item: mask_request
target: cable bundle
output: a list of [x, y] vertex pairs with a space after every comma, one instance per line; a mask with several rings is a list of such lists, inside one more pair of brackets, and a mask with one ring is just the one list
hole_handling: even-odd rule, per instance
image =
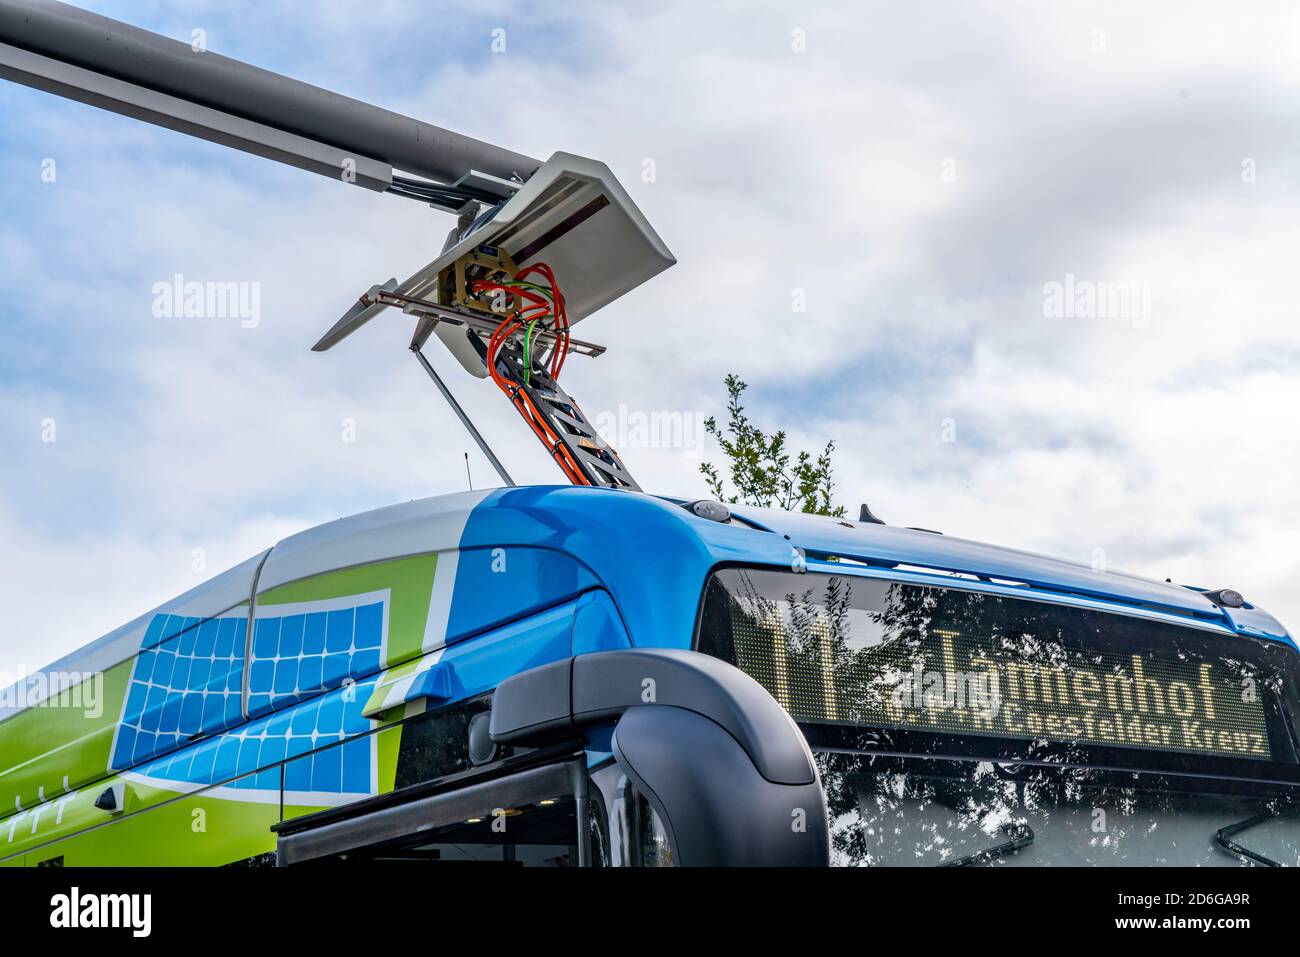
[[[520, 270], [510, 281], [474, 280], [470, 289], [475, 292], [504, 292], [514, 297], [521, 305], [500, 323], [490, 338], [487, 348], [487, 366], [490, 376], [508, 397], [572, 482], [579, 485], [591, 485], [591, 481], [573, 455], [536, 407], [526, 391], [501, 373], [497, 360], [499, 351], [515, 334], [522, 334], [523, 384], [529, 385], [536, 337], [544, 330], [554, 335], [554, 343], [545, 367], [551, 379], [558, 379], [568, 353], [570, 338], [565, 301], [551, 268], [542, 262]], [[538, 277], [542, 282], [532, 281], [529, 277]]]
[[[539, 331], [551, 331], [556, 338], [547, 369], [552, 379], [558, 379], [567, 355], [569, 342], [569, 326], [564, 299], [550, 267], [543, 263], [538, 263], [518, 271], [513, 280], [501, 281], [474, 280], [471, 287], [474, 292], [505, 292], [517, 298], [522, 304], [519, 310], [509, 315], [497, 328], [489, 340], [487, 362], [489, 372], [500, 387], [506, 390], [508, 383], [498, 372], [496, 358], [500, 348], [516, 333], [523, 332], [523, 381], [528, 384], [531, 373], [533, 344]], [[533, 274], [539, 276], [546, 285], [528, 280]]]

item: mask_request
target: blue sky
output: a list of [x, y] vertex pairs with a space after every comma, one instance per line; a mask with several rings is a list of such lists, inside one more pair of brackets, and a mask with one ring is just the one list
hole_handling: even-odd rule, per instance
[[[607, 161], [676, 254], [680, 264], [584, 323], [579, 334], [611, 347], [602, 359], [569, 363], [566, 384], [588, 410], [717, 414], [727, 371], [748, 379], [750, 411], [809, 447], [836, 439], [840, 502], [867, 502], [888, 520], [1243, 593], [1293, 623], [1300, 620], [1297, 573], [1300, 341], [1294, 259], [1300, 225], [1294, 96], [1300, 79], [1300, 22], [1293, 4], [875, 3], [564, 4], [365, 2], [129, 2], [84, 5], [185, 41], [202, 28], [209, 48], [543, 158], [560, 149]], [[436, 256], [451, 218], [407, 201], [365, 192], [13, 85], [0, 85], [0, 292], [6, 305], [7, 348], [0, 351], [0, 583], [8, 630], [0, 638], [0, 672], [39, 666], [298, 529], [370, 507], [463, 488], [466, 438], [406, 352], [406, 320], [385, 317], [323, 357], [308, 347], [370, 283], [411, 273]], [[437, 354], [433, 358], [519, 480], [559, 480], [498, 395]], [[155, 318], [152, 287], [178, 273], [198, 281], [259, 283], [262, 320]], [[1070, 276], [1089, 284], [1134, 284], [1150, 293], [1149, 315], [1046, 316], [1044, 287]], [[623, 448], [625, 460], [649, 490], [699, 495], [700, 448]], [[488, 464], [470, 452], [476, 481], [489, 481]], [[492, 51], [493, 30], [506, 30], [506, 52]]]

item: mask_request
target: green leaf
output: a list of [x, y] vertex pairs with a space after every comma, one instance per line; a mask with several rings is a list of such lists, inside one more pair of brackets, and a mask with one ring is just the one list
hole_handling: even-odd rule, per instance
[[[846, 513], [844, 507], [832, 505], [834, 441], [829, 442], [814, 460], [811, 452], [800, 450], [795, 453], [792, 466], [785, 430], [778, 430], [769, 435], [751, 423], [740, 400], [749, 385], [734, 374], [728, 374], [724, 380], [727, 396], [727, 425], [721, 428], [712, 415], [705, 422], [706, 433], [714, 437], [725, 459], [722, 469], [708, 461], [698, 467], [713, 498], [723, 502], [841, 517]], [[727, 470], [729, 482], [723, 478], [723, 469]]]

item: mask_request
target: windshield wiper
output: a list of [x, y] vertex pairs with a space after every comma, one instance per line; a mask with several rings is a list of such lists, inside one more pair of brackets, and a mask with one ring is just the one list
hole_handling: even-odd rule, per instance
[[1033, 843], [1035, 836], [1031, 827], [1026, 824], [1006, 824], [999, 829], [1009, 837], [1008, 841], [966, 856], [942, 863], [940, 867], [951, 867], [972, 866], [985, 863], [993, 859], [1015, 853]]
[[1278, 816], [1279, 810], [1270, 808], [1238, 823], [1223, 827], [1216, 832], [1215, 839], [1217, 844], [1232, 853], [1263, 866], [1274, 867], [1283, 867], [1281, 863], [1242, 845], [1231, 839], [1236, 835], [1267, 820]]

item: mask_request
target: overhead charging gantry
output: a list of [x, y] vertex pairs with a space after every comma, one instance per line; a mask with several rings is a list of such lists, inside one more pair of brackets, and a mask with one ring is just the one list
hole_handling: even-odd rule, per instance
[[471, 375], [495, 382], [572, 484], [640, 489], [615, 450], [605, 441], [558, 381], [569, 354], [599, 356], [605, 348], [572, 336], [575, 324], [675, 263], [675, 258], [605, 164], [560, 151], [545, 162], [53, 0], [0, 0], [0, 77], [361, 187], [419, 201], [458, 217], [437, 258], [402, 283], [394, 277], [371, 286], [312, 348], [325, 352], [387, 309], [395, 309], [415, 320], [410, 349], [508, 486], [515, 483], [422, 351], [435, 336]]

